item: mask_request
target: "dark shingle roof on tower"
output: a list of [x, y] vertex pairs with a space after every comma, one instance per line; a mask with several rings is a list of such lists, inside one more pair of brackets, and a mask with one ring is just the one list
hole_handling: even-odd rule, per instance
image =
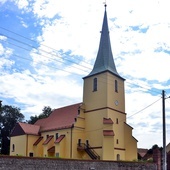
[[103, 23], [102, 28], [100, 41], [99, 48], [97, 56], [93, 69], [90, 74], [85, 77], [85, 78], [91, 76], [107, 71], [108, 71], [113, 74], [123, 79], [118, 73], [116, 69], [115, 63], [114, 63], [112, 51], [111, 46], [109, 32], [107, 17], [106, 6], [105, 4], [105, 9]]

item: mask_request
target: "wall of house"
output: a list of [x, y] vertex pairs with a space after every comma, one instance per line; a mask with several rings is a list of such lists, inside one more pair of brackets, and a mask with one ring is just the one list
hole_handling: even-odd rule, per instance
[[114, 137], [112, 136], [103, 136], [103, 146], [102, 150], [103, 152], [102, 156], [102, 160], [114, 160]]
[[79, 114], [77, 118], [76, 119], [74, 126], [74, 128], [72, 130], [72, 154], [70, 158], [81, 159], [85, 158], [84, 157], [84, 153], [83, 152], [79, 152], [77, 149], [79, 140], [80, 138], [80, 143], [84, 143], [86, 142], [85, 131], [85, 114], [83, 108], [84, 107], [80, 108]]
[[114, 123], [113, 125], [113, 129], [115, 136], [114, 144], [116, 148], [124, 149], [125, 147], [125, 142], [124, 144], [125, 139], [124, 132], [125, 134], [124, 129], [124, 123], [126, 120], [126, 115], [122, 113], [120, 113], [116, 111], [109, 109], [108, 112], [108, 118], [111, 118]]
[[38, 158], [18, 157], [0, 156], [0, 170], [10, 170], [15, 168], [16, 169], [28, 169], [35, 170], [33, 169], [40, 170], [58, 169], [65, 170], [91, 170], [139, 170], [156, 170], [156, 164], [150, 163], [146, 163], [128, 162], [124, 162], [104, 161], [89, 161], [83, 160], [85, 161], [79, 160], [62, 159]]
[[45, 141], [41, 140], [36, 146], [33, 146], [34, 153], [34, 157], [43, 157], [43, 142]]
[[66, 144], [66, 138], [63, 138], [61, 142], [60, 143], [56, 143], [55, 146], [55, 155], [56, 155], [60, 158], [65, 158], [67, 153], [66, 148], [65, 150]]
[[[107, 99], [107, 92], [106, 83], [106, 79], [104, 74], [102, 74], [94, 76], [84, 79], [84, 83], [83, 100], [84, 104], [85, 102], [85, 107], [86, 111], [100, 108], [105, 107], [107, 102], [106, 97]], [[97, 78], [97, 91], [93, 91], [93, 79], [96, 78]]]
[[88, 140], [89, 144], [92, 147], [96, 147], [101, 149], [95, 149], [95, 150], [100, 157], [102, 158], [102, 153], [103, 137], [103, 118], [106, 117], [107, 113], [107, 110], [105, 109], [101, 109], [103, 110], [98, 110], [86, 113], [85, 114], [86, 120], [85, 125], [86, 123], [86, 128], [85, 132], [86, 140]]
[[[94, 149], [100, 155], [101, 159], [106, 160], [106, 159], [113, 160], [117, 160], [117, 156], [119, 156], [121, 160], [126, 160], [127, 158], [131, 160], [137, 159], [137, 141], [133, 138], [131, 130], [126, 129], [126, 133], [131, 133], [125, 135], [125, 131], [124, 122], [126, 122], [125, 103], [124, 80], [121, 79], [107, 72], [100, 74], [90, 77], [84, 79], [84, 84], [83, 101], [85, 104], [85, 127], [86, 131], [85, 134], [87, 140], [89, 140], [90, 147], [97, 147], [101, 149]], [[109, 138], [103, 138], [103, 129], [108, 130], [113, 130], [114, 132], [114, 139], [112, 136], [112, 140]], [[108, 129], [103, 124], [103, 118], [111, 118], [114, 123], [112, 125], [108, 125]], [[93, 82], [94, 78], [97, 78], [97, 91], [93, 91]], [[131, 156], [127, 157], [126, 155], [129, 155], [130, 152], [126, 153], [126, 146], [131, 149]], [[133, 146], [125, 145], [125, 141], [133, 143]], [[115, 90], [115, 79], [117, 82], [117, 93]], [[103, 150], [104, 148], [107, 152]], [[118, 101], [118, 104], [115, 102]]]
[[34, 149], [33, 145], [35, 142], [39, 137], [40, 136], [31, 135], [27, 135], [28, 140], [27, 145], [28, 143], [27, 148], [27, 156], [31, 156], [30, 155], [31, 152], [33, 155], [33, 157], [35, 153], [33, 152], [35, 152]]
[[[114, 108], [122, 112], [125, 112], [125, 96], [124, 85], [124, 81], [121, 79], [108, 72], [106, 73], [107, 75], [107, 92], [108, 96], [107, 98], [108, 106], [112, 108]], [[119, 91], [115, 92], [115, 79], [117, 82], [117, 90]], [[118, 102], [116, 105], [115, 102], [118, 101]]]
[[129, 161], [127, 160], [129, 160], [133, 161], [131, 160], [137, 160], [137, 141], [132, 135], [132, 127], [125, 123], [124, 124], [125, 131], [124, 133], [126, 141], [125, 139], [125, 145], [126, 151], [125, 160]]
[[[55, 151], [54, 155], [56, 155], [56, 153], [59, 153], [59, 157], [64, 158], [73, 158], [73, 156], [75, 156], [74, 158], [78, 158], [76, 154], [77, 154], [77, 147], [78, 139], [83, 135], [80, 135], [81, 134], [80, 131], [75, 131], [74, 129], [68, 128], [69, 129], [64, 129], [53, 131], [47, 132], [43, 132], [42, 135], [44, 138], [44, 142], [45, 140], [47, 135], [52, 135], [54, 136], [52, 140], [46, 145], [43, 145], [43, 151], [44, 155], [42, 156], [48, 156], [48, 154], [47, 150], [53, 146], [55, 146]], [[62, 143], [56, 144], [54, 143], [56, 139], [56, 133], [58, 133], [58, 138], [61, 135], [65, 135], [64, 139], [60, 142]], [[79, 138], [79, 135], [81, 136]], [[61, 149], [60, 147], [61, 145]]]
[[10, 155], [15, 155], [26, 156], [27, 154], [27, 144], [28, 140], [27, 135], [22, 135], [20, 136], [15, 136], [11, 138], [10, 145]]

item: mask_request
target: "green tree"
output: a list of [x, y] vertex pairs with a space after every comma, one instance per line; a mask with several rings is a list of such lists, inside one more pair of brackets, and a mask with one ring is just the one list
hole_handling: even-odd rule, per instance
[[9, 154], [10, 140], [10, 134], [12, 130], [17, 122], [20, 122], [24, 120], [24, 115], [21, 113], [19, 108], [7, 105], [2, 106], [0, 112], [0, 124], [1, 130], [2, 146], [1, 153], [6, 155]]
[[39, 119], [46, 118], [52, 113], [53, 109], [50, 108], [52, 107], [46, 106], [42, 109], [42, 113], [38, 116], [37, 115], [33, 116], [30, 117], [30, 120], [26, 121], [28, 122], [26, 123], [33, 124]]

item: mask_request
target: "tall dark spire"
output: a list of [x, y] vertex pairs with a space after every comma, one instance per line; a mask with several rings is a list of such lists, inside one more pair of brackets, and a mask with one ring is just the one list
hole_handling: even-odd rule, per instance
[[121, 78], [116, 69], [115, 63], [114, 63], [112, 51], [111, 46], [109, 32], [107, 17], [107, 14], [106, 9], [107, 5], [105, 3], [105, 9], [103, 23], [102, 28], [100, 41], [99, 48], [97, 56], [93, 69], [89, 75], [86, 77], [98, 74], [103, 72], [108, 71], [117, 76]]

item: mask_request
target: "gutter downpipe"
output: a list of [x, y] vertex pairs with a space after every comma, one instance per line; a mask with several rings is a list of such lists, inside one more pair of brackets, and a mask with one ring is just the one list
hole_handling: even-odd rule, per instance
[[28, 155], [27, 156], [28, 153], [28, 135], [26, 133], [26, 158]]
[[74, 125], [73, 124], [71, 128], [71, 132], [70, 141], [71, 139], [70, 146], [71, 144], [70, 149], [70, 158], [72, 158], [72, 133]]

